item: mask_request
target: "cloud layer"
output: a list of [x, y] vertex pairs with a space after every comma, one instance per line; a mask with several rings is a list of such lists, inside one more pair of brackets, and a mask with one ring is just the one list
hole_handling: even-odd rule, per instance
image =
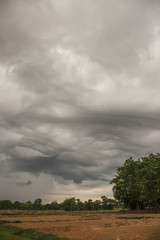
[[[46, 201], [57, 199], [63, 199], [67, 196], [80, 195], [81, 198], [95, 198], [102, 195], [112, 195], [109, 182], [113, 177], [117, 168], [127, 158], [131, 156], [137, 158], [148, 152], [159, 152], [160, 120], [160, 100], [159, 89], [160, 85], [159, 76], [160, 48], [159, 1], [154, 0], [140, 1], [123, 0], [119, 1], [89, 0], [76, 1], [72, 0], [46, 0], [27, 1], [21, 0], [2, 0], [0, 4], [0, 128], [1, 132], [0, 141], [0, 177], [3, 184], [2, 198], [21, 199], [25, 196], [31, 199], [39, 195]], [[38, 185], [44, 186], [48, 181], [48, 187], [41, 189]], [[14, 188], [17, 194], [13, 194], [10, 188]]]

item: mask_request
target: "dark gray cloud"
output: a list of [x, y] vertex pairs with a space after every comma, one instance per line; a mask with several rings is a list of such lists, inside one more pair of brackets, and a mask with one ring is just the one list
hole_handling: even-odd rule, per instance
[[28, 180], [27, 182], [17, 182], [16, 184], [21, 187], [23, 187], [28, 186], [32, 184], [32, 181]]
[[[51, 0], [47, 1], [41, 0], [30, 1], [18, 0], [0, 1], [0, 93], [1, 97], [0, 106], [0, 186], [3, 198], [20, 199], [24, 196], [31, 199], [39, 195], [46, 201], [65, 198], [68, 194], [85, 198], [96, 198], [99, 194], [112, 196], [111, 187], [108, 183], [114, 176], [117, 166], [121, 165], [125, 159], [131, 156], [137, 158], [148, 152], [159, 152], [160, 122], [159, 71], [160, 48], [159, 1], [154, 0], [136, 1], [127, 0], [113, 1], [96, 0], [92, 1], [86, 0], [79, 1], [71, 0]], [[16, 190], [11, 192], [11, 188]]]

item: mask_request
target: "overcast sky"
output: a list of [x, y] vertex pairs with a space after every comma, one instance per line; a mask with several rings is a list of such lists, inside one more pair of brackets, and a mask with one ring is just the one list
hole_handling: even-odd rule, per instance
[[116, 169], [129, 157], [136, 159], [150, 152], [156, 153], [160, 151], [160, 0], [33, 0], [0, 0], [0, 199], [21, 200], [19, 201], [33, 200], [39, 197], [46, 203], [55, 200], [60, 201], [70, 197], [75, 197], [83, 200], [91, 198], [97, 199], [104, 195], [112, 198], [112, 186], [108, 183], [115, 175]]

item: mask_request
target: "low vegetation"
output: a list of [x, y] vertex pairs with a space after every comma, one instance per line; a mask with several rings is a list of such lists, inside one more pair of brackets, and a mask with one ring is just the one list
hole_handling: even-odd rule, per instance
[[61, 238], [56, 236], [52, 234], [46, 234], [39, 232], [36, 231], [31, 229], [21, 229], [23, 228], [13, 226], [5, 225], [1, 223], [0, 226], [0, 239], [3, 240], [37, 240], [67, 240], [67, 238]]
[[[20, 228], [9, 227], [4, 225], [0, 225], [0, 239], [3, 240], [52, 240], [68, 239], [73, 240], [102, 240], [106, 239], [113, 240], [111, 239], [118, 240], [127, 240], [147, 240], [151, 239], [158, 240], [160, 239], [159, 235], [160, 231], [160, 214], [156, 213], [148, 213], [124, 212], [102, 211], [40, 211], [4, 210], [0, 210], [0, 219], [4, 224], [20, 227]], [[28, 229], [34, 229], [32, 230], [26, 230]], [[55, 237], [58, 236], [59, 238]]]

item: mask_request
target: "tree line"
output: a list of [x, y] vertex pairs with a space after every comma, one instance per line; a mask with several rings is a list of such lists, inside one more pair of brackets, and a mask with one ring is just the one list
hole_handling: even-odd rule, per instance
[[131, 158], [127, 159], [122, 166], [118, 167], [116, 173], [115, 178], [109, 183], [114, 184], [113, 189], [114, 196], [120, 204], [122, 204], [129, 209], [134, 210], [141, 210], [145, 209], [160, 210], [160, 153], [155, 154], [151, 153], [135, 161]]
[[0, 200], [0, 209], [6, 210], [8, 209], [12, 209], [31, 210], [56, 210], [75, 211], [95, 210], [113, 210], [113, 209], [118, 207], [118, 203], [116, 200], [105, 197], [107, 196], [103, 196], [102, 195], [101, 200], [98, 200], [92, 201], [92, 199], [90, 199], [87, 201], [82, 202], [80, 199], [70, 198], [65, 199], [62, 203], [58, 203], [57, 201], [54, 201], [50, 203], [43, 204], [42, 199], [38, 198], [32, 203], [31, 201], [21, 202], [17, 201], [13, 202], [9, 200]]

